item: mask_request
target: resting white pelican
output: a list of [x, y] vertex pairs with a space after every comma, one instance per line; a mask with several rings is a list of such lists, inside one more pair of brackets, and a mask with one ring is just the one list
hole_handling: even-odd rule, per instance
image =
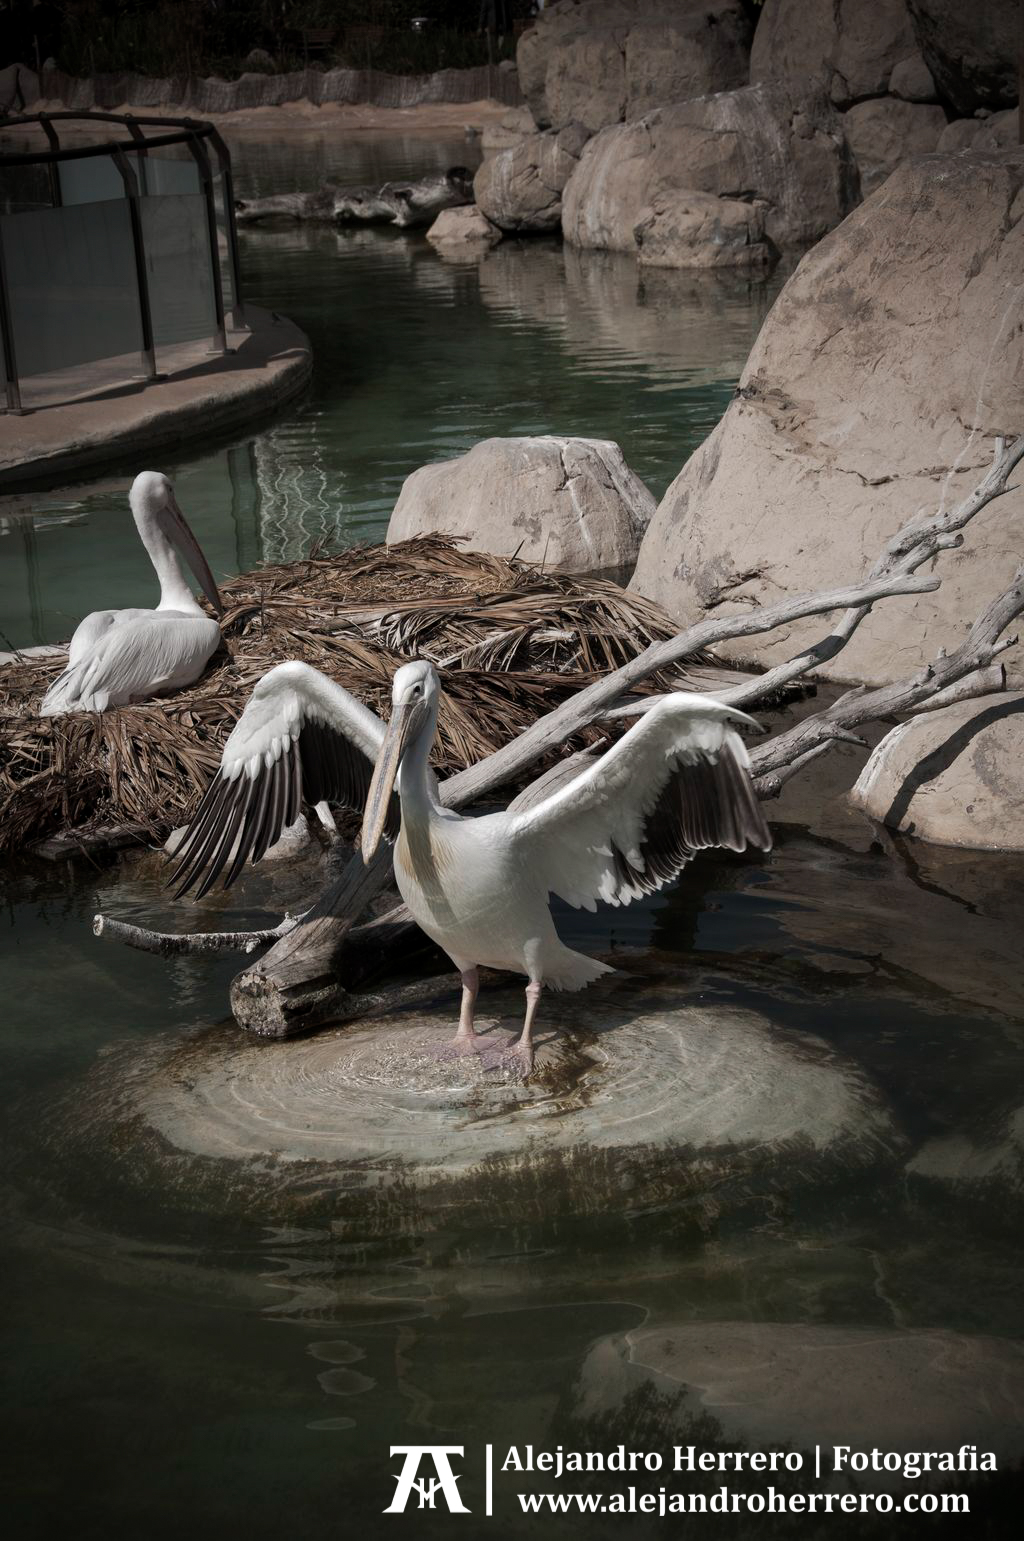
[[79, 624], [70, 642], [68, 666], [48, 689], [40, 707], [40, 715], [106, 710], [171, 692], [197, 680], [220, 642], [220, 625], [201, 609], [183, 575], [171, 542], [181, 551], [219, 617], [224, 612], [215, 582], [200, 546], [177, 504], [170, 481], [162, 473], [142, 472], [134, 479], [129, 499], [138, 532], [160, 581], [160, 600], [157, 609], [127, 609], [92, 612]]
[[[542, 986], [575, 991], [609, 970], [607, 965], [568, 949], [559, 939], [548, 906], [550, 894], [592, 911], [599, 899], [617, 906], [663, 887], [701, 848], [770, 849], [771, 839], [752, 785], [745, 746], [731, 724], [756, 725], [749, 717], [704, 695], [676, 692], [653, 705], [603, 756], [546, 796], [521, 798], [507, 811], [468, 818], [441, 806], [428, 760], [436, 729], [441, 686], [432, 663], [419, 661], [402, 666], [393, 677], [393, 713], [388, 728], [342, 688], [301, 662], [278, 665], [261, 679], [224, 748], [221, 765], [176, 854], [179, 896], [207, 869], [199, 894], [207, 890], [228, 861], [227, 887], [250, 855], [255, 862], [298, 812], [299, 800], [337, 799], [357, 808], [365, 796], [362, 844], [364, 862], [370, 860], [383, 834], [398, 835], [393, 863], [400, 893], [420, 928], [448, 954], [461, 976], [463, 995], [456, 1044], [462, 1052], [475, 1049], [474, 1009], [480, 964], [528, 975], [526, 1017], [515, 1052], [527, 1073], [533, 1066], [532, 1029]], [[396, 781], [400, 799], [400, 830], [392, 796]]]

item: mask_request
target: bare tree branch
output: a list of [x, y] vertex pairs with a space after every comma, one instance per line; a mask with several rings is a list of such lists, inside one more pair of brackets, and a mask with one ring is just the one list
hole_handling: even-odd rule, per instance
[[176, 955], [230, 951], [254, 952], [258, 946], [281, 939], [292, 931], [303, 917], [285, 916], [276, 927], [260, 930], [236, 932], [196, 932], [176, 934], [153, 931], [98, 913], [93, 918], [93, 935], [116, 941], [133, 948], [167, 957]]
[[[791, 598], [752, 611], [704, 619], [667, 641], [653, 644], [636, 658], [561, 704], [500, 750], [443, 783], [438, 792], [445, 805], [459, 809], [524, 773], [541, 757], [599, 719], [630, 714], [635, 708], [621, 705], [624, 694], [643, 681], [697, 653], [738, 637], [759, 635], [813, 615], [843, 612], [831, 632], [786, 663], [716, 694], [727, 703], [746, 707], [776, 696], [785, 686], [838, 655], [879, 600], [937, 590], [940, 579], [916, 574], [921, 565], [962, 544], [961, 530], [986, 506], [1007, 491], [1010, 474], [1024, 457], [1023, 435], [1009, 445], [998, 439], [993, 465], [972, 492], [953, 509], [908, 521], [890, 540], [863, 580], [840, 588]], [[254, 1031], [283, 1037], [324, 1020], [347, 1016], [357, 997], [348, 995], [335, 974], [335, 965], [344, 947], [348, 984], [358, 983], [365, 960], [380, 961], [381, 951], [400, 939], [409, 920], [403, 909], [353, 930], [353, 922], [390, 879], [390, 856], [381, 852], [367, 868], [357, 853], [306, 915], [273, 933], [226, 933], [222, 945], [250, 947], [274, 938], [272, 952], [233, 981], [232, 1006], [240, 1023]], [[1003, 688], [1006, 674], [994, 659], [1012, 643], [999, 638], [1024, 607], [1024, 585], [1019, 572], [1012, 586], [979, 617], [963, 645], [906, 680], [872, 690], [859, 687], [756, 750], [753, 763], [761, 796], [774, 796], [796, 772], [840, 742], [863, 743], [853, 729], [873, 719], [922, 711]], [[124, 928], [157, 943], [132, 941], [156, 951], [212, 950], [211, 942], [194, 950], [185, 940]]]

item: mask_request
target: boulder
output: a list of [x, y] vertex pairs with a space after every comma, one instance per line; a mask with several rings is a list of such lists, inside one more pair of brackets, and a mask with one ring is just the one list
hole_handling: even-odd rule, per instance
[[865, 98], [886, 93], [893, 69], [915, 49], [915, 35], [905, 0], [765, 0], [751, 49], [751, 83], [773, 80], [805, 81], [810, 78], [820, 82], [837, 106], [844, 107]]
[[489, 121], [484, 124], [481, 141], [482, 148], [485, 155], [511, 147], [536, 132], [536, 125], [530, 110], [526, 106], [512, 108], [496, 121]]
[[569, 571], [585, 571], [631, 564], [655, 506], [655, 499], [625, 463], [619, 446], [609, 441], [547, 436], [483, 440], [462, 457], [417, 469], [404, 483], [387, 529], [387, 543], [438, 530], [465, 538], [473, 549], [507, 555], [517, 551], [523, 560]]
[[859, 199], [856, 166], [838, 115], [823, 94], [774, 84], [743, 88], [656, 110], [640, 121], [604, 129], [587, 144], [563, 194], [562, 229], [567, 242], [582, 247], [635, 251], [637, 224], [668, 194], [693, 191], [764, 203], [764, 236], [780, 248], [811, 243], [837, 224]]
[[681, 268], [710, 268], [723, 267], [762, 268], [772, 265], [775, 250], [764, 236], [764, 204], [717, 197], [712, 194], [691, 191], [669, 192], [657, 196], [650, 210], [642, 213], [634, 232], [639, 261], [643, 266]]
[[592, 131], [642, 114], [652, 107], [746, 84], [748, 72], [750, 24], [741, 0], [565, 0], [545, 9], [518, 43], [517, 58], [520, 84], [538, 126], [559, 128], [576, 119]]
[[943, 845], [1000, 850], [1024, 850], [1024, 694], [969, 701], [912, 719], [892, 730], [873, 751], [850, 796], [855, 805], [886, 826]]
[[906, 156], [934, 151], [947, 122], [941, 106], [913, 103], [888, 96], [860, 102], [843, 114], [843, 126], [859, 167], [862, 189], [866, 195], [882, 182]]
[[[1024, 150], [923, 156], [903, 163], [875, 193], [803, 259], [778, 297], [752, 350], [736, 395], [720, 423], [670, 486], [646, 535], [632, 584], [685, 621], [755, 606], [855, 579], [866, 571], [890, 536], [917, 511], [952, 505], [972, 490], [991, 461], [994, 435], [1018, 433], [1024, 420], [1024, 335], [1019, 298], [1024, 262]], [[955, 646], [977, 614], [1010, 582], [1024, 544], [1024, 491], [1007, 492], [967, 529], [963, 549], [942, 554], [940, 590], [880, 604], [823, 674], [827, 677], [880, 682], [901, 678], [941, 648]], [[726, 656], [762, 664], [780, 663], [823, 634], [821, 618], [724, 647]]]
[[537, 133], [485, 160], [475, 173], [474, 190], [477, 206], [503, 231], [553, 231], [560, 228], [562, 192], [589, 137], [589, 131], [575, 122], [557, 131]]
[[1019, 121], [1018, 110], [1014, 108], [980, 118], [959, 119], [947, 124], [939, 138], [937, 148], [941, 152], [952, 152], [963, 149], [1011, 149], [1019, 143]]
[[907, 0], [920, 48], [942, 96], [961, 114], [970, 114], [978, 108], [998, 109], [1014, 105], [1018, 99], [1018, 59], [1020, 48], [1020, 0], [983, 0], [965, 4], [963, 0]]
[[914, 102], [935, 102], [937, 98], [937, 91], [934, 79], [923, 56], [918, 50], [896, 64], [892, 71], [889, 82], [889, 93], [904, 100]]
[[475, 256], [501, 241], [501, 232], [475, 207], [470, 205], [445, 210], [441, 212], [427, 231], [427, 240], [444, 254], [467, 252]]

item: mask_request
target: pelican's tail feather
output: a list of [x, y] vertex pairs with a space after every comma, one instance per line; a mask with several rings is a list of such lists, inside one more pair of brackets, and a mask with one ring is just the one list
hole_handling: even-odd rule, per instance
[[616, 972], [614, 968], [602, 962], [565, 948], [549, 968], [545, 968], [543, 982], [545, 987], [560, 991], [574, 992], [582, 989], [604, 974]]
[[51, 684], [41, 702], [39, 712], [41, 716], [56, 715], [74, 712], [103, 712], [109, 704], [110, 692], [106, 689], [81, 695], [85, 663], [81, 662], [70, 666]]

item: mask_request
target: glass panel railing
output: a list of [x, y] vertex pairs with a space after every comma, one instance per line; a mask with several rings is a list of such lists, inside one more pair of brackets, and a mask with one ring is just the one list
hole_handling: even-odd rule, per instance
[[142, 224], [148, 276], [154, 339], [157, 346], [213, 338], [216, 324], [205, 197], [195, 194], [148, 197], [141, 200]]
[[124, 354], [137, 354], [142, 344], [138, 294], [128, 202], [123, 199], [0, 216], [16, 361], [21, 378]]
[[[116, 200], [124, 197], [124, 181], [114, 159], [108, 155], [97, 155], [58, 163], [61, 200], [65, 206], [69, 206]], [[137, 159], [129, 154], [128, 159], [134, 171]]]

